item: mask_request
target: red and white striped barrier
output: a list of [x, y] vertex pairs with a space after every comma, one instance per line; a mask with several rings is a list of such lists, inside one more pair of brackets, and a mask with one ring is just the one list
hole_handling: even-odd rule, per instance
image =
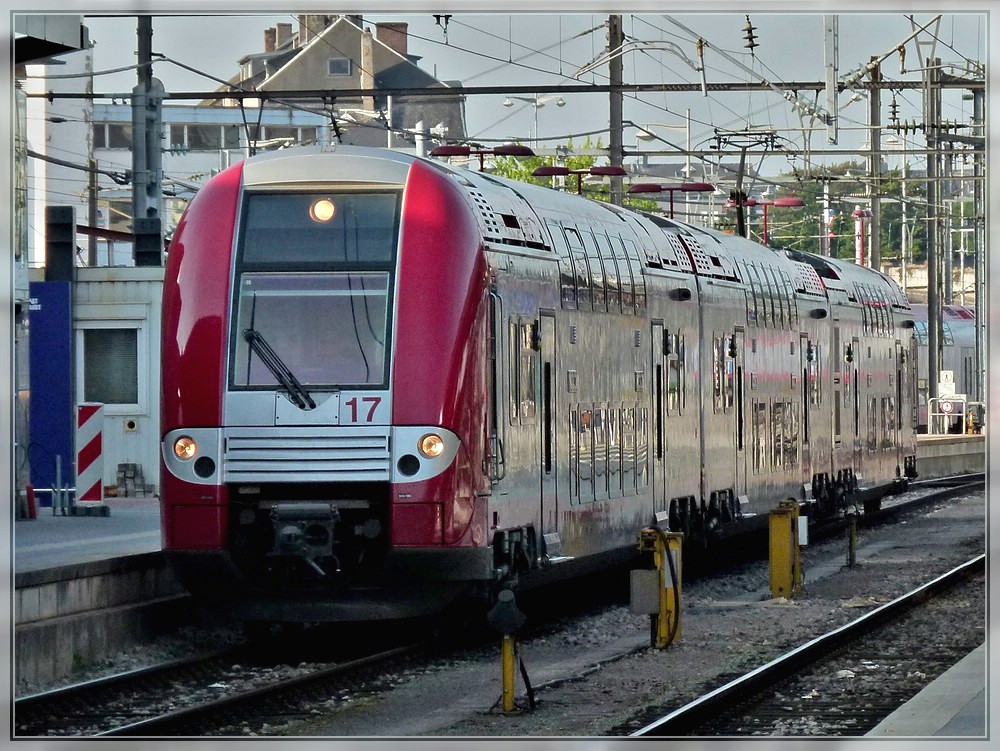
[[104, 405], [96, 403], [83, 403], [77, 405], [76, 455], [76, 502], [103, 502], [103, 465], [102, 436]]

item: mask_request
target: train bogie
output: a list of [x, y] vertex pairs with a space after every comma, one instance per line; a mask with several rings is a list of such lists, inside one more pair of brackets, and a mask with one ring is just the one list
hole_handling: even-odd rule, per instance
[[879, 274], [827, 259], [773, 250], [730, 236], [384, 150], [341, 148], [285, 151], [250, 160], [215, 177], [192, 202], [171, 245], [164, 299], [163, 508], [165, 546], [189, 587], [250, 620], [327, 620], [402, 617], [432, 612], [463, 593], [537, 584], [632, 556], [639, 529], [657, 522], [704, 544], [755, 522], [781, 501], [793, 497], [813, 514], [839, 514], [850, 500], [903, 481], [913, 470], [915, 395], [912, 317], [901, 292]]

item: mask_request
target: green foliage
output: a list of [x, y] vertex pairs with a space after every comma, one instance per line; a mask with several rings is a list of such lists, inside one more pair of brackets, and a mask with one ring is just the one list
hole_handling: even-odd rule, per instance
[[[824, 169], [823, 179], [805, 177], [794, 171], [783, 176], [797, 179], [790, 189], [781, 189], [776, 196], [795, 195], [803, 199], [806, 205], [799, 208], [769, 208], [771, 244], [817, 253], [821, 252], [823, 235], [830, 233], [830, 256], [853, 261], [855, 253], [855, 221], [851, 214], [856, 206], [869, 207], [866, 184], [856, 178], [866, 174], [864, 163], [850, 161], [831, 165]], [[926, 258], [925, 187], [919, 180], [907, 179], [904, 194], [900, 170], [893, 170], [884, 176], [880, 185], [880, 256], [883, 261], [899, 263], [904, 199], [906, 204], [908, 262], [923, 262]], [[828, 227], [822, 225], [825, 185], [833, 215]]]

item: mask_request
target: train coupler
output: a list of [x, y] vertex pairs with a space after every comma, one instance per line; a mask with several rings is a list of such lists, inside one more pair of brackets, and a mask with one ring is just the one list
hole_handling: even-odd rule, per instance
[[639, 541], [640, 552], [652, 552], [654, 569], [634, 569], [630, 575], [630, 608], [632, 612], [650, 615], [650, 646], [663, 649], [681, 637], [681, 553], [683, 542], [683, 533], [665, 532], [656, 527], [640, 530]]

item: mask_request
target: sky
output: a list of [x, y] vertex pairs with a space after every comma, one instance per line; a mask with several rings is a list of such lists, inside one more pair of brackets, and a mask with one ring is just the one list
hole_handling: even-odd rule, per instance
[[[557, 12], [523, 13], [453, 11], [446, 27], [431, 14], [408, 11], [397, 13], [363, 13], [366, 22], [405, 21], [409, 24], [409, 52], [421, 56], [420, 66], [443, 80], [457, 80], [466, 85], [545, 85], [607, 82], [607, 64], [574, 80], [574, 74], [601, 54], [604, 49], [607, 13], [561, 12], [559, 4], [541, 4]], [[660, 3], [668, 12], [622, 13], [625, 36], [637, 44], [624, 58], [624, 81], [648, 83], [699, 82], [699, 75], [686, 60], [696, 60], [694, 39], [700, 35], [709, 44], [705, 52], [706, 79], [711, 82], [767, 79], [772, 82], [824, 80], [823, 5], [816, 5], [813, 13], [753, 12], [750, 17], [757, 45], [752, 56], [744, 46], [745, 12], [691, 15], [680, 4]], [[625, 128], [624, 147], [686, 148], [686, 111], [691, 113], [691, 146], [705, 149], [713, 142], [713, 128], [772, 127], [796, 143], [821, 151], [827, 146], [827, 131], [818, 123], [801, 118], [774, 92], [714, 93], [707, 98], [695, 92], [626, 95], [623, 119], [639, 124], [660, 123], [652, 128], [660, 140], [637, 145], [635, 128]], [[573, 94], [558, 108], [552, 99], [536, 110], [528, 101], [504, 108], [502, 95], [471, 96], [467, 103], [468, 135], [484, 141], [538, 138], [546, 144], [564, 143], [570, 138], [579, 147], [588, 135], [608, 145], [608, 94]], [[153, 50], [220, 80], [232, 76], [242, 55], [263, 50], [263, 30], [283, 21], [298, 26], [295, 14], [156, 16], [153, 22]], [[913, 28], [903, 9], [882, 13], [860, 13], [847, 7], [839, 16], [839, 72], [841, 77], [877, 56], [889, 54], [883, 65], [884, 77], [919, 81], [920, 72], [901, 74], [896, 46], [910, 35]], [[964, 5], [956, 3], [926, 6], [930, 10], [913, 14], [919, 27], [947, 8], [940, 23], [929, 28], [939, 39], [933, 52], [947, 64], [986, 60], [987, 25], [983, 13], [954, 13]], [[98, 72], [135, 64], [135, 17], [100, 18], [83, 10], [94, 46], [94, 68]], [[838, 147], [858, 147], [864, 141], [867, 103], [844, 94], [837, 103], [842, 107]], [[165, 61], [155, 64], [154, 74], [170, 92], [213, 90], [217, 81]], [[134, 70], [96, 77], [95, 91], [126, 93], [136, 84]], [[944, 117], [968, 122], [972, 103], [962, 101], [959, 93], [945, 93]], [[920, 91], [908, 90], [897, 95], [901, 119], [921, 119]], [[906, 46], [906, 68], [919, 68], [918, 57], [931, 53], [929, 34], [920, 48], [910, 41]], [[800, 129], [811, 125], [821, 129], [808, 134]], [[723, 7], [704, 2], [698, 8]], [[812, 101], [811, 92], [798, 92]]]

